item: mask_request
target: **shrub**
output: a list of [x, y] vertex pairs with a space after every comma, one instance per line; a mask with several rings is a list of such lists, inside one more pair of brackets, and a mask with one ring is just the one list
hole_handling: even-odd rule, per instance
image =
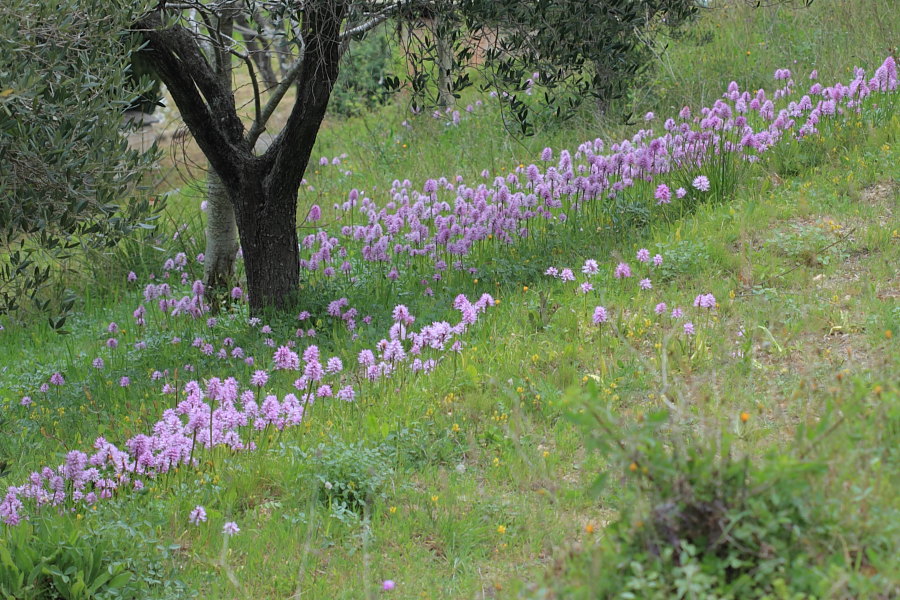
[[351, 46], [348, 52], [350, 60], [344, 61], [329, 104], [329, 111], [342, 116], [352, 116], [361, 114], [375, 107], [383, 105], [389, 97], [389, 92], [383, 82], [392, 59], [389, 37], [386, 26], [382, 26]]
[[[137, 40], [124, 34], [132, 5], [104, 0], [69, 0], [50, 4], [33, 0], [11, 0], [0, 3], [0, 71], [4, 77], [0, 90], [0, 254], [0, 312], [31, 310], [67, 312], [72, 303], [63, 298], [66, 269], [87, 251], [112, 247], [159, 208], [140, 198], [133, 199], [142, 171], [153, 161], [153, 154], [129, 150], [123, 131], [121, 113], [140, 91], [128, 88], [129, 59]], [[65, 322], [54, 319], [51, 324], [58, 329]]]

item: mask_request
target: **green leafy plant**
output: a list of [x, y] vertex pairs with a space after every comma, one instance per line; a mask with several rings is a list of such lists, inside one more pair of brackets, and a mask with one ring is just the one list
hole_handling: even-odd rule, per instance
[[383, 105], [391, 96], [383, 82], [392, 60], [389, 35], [383, 26], [352, 46], [348, 52], [348, 60], [344, 63], [334, 88], [329, 106], [329, 111], [342, 116], [351, 116], [360, 114], [377, 106]]
[[5, 529], [4, 536], [0, 538], [0, 595], [7, 600], [88, 600], [96, 598], [138, 598], [139, 590], [133, 583], [133, 575], [120, 560], [110, 557], [110, 546], [102, 540], [91, 539], [65, 527], [57, 528], [38, 523]]
[[662, 281], [670, 281], [684, 274], [695, 272], [703, 266], [709, 259], [709, 253], [702, 243], [691, 240], [683, 240], [673, 243], [658, 245], [659, 250], [664, 254], [666, 258], [660, 269], [661, 276], [658, 278]]
[[382, 446], [368, 446], [363, 443], [347, 443], [336, 439], [327, 444], [323, 444], [303, 453], [303, 462], [308, 463], [308, 473], [318, 486], [320, 500], [333, 507], [339, 507], [340, 511], [350, 511], [360, 513], [378, 497], [382, 495], [386, 484], [393, 472], [390, 457]]

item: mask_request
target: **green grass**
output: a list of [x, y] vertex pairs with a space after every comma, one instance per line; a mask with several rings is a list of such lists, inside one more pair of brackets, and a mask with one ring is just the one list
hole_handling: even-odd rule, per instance
[[[730, 198], [639, 229], [593, 231], [559, 227], [511, 248], [480, 247], [477, 276], [451, 276], [425, 298], [417, 285], [335, 286], [307, 298], [323, 354], [349, 357], [384, 334], [392, 306], [402, 300], [422, 322], [446, 318], [455, 293], [492, 293], [499, 301], [467, 335], [465, 350], [427, 377], [367, 386], [354, 404], [319, 401], [296, 430], [258, 435], [259, 451], [245, 454], [201, 453], [198, 469], [182, 469], [87, 511], [58, 516], [43, 512], [37, 524], [105, 541], [110, 559], [129, 567], [142, 587], [135, 597], [307, 598], [522, 598], [617, 597], [673, 597], [671, 585], [693, 590], [684, 597], [782, 598], [887, 598], [896, 595], [900, 423], [897, 337], [900, 333], [900, 120], [896, 114], [881, 123], [846, 121], [818, 140], [809, 140], [748, 170]], [[19, 485], [33, 469], [63, 463], [65, 451], [87, 448], [99, 434], [118, 444], [151, 426], [172, 401], [149, 376], [166, 368], [179, 380], [234, 375], [246, 381], [253, 369], [235, 360], [228, 369], [189, 346], [193, 337], [231, 338], [263, 366], [272, 352], [240, 308], [222, 315], [212, 332], [203, 321], [154, 319], [144, 332], [131, 324], [142, 288], [123, 279], [132, 268], [144, 277], [177, 251], [193, 257], [203, 249], [199, 197], [186, 188], [169, 200], [167, 239], [128, 248], [129, 263], [97, 268], [109, 282], [88, 291], [66, 337], [39, 323], [0, 332], [0, 485]], [[793, 58], [835, 77], [858, 58], [869, 68], [889, 35], [878, 16], [890, 3], [819, 3], [785, 21], [788, 8], [714, 13], [668, 51], [678, 79], [659, 71], [658, 98], [634, 99], [644, 112], [707, 99], [739, 75], [752, 85], [769, 85], [772, 70]], [[462, 175], [471, 180], [487, 167], [493, 177], [535, 160], [543, 147], [568, 148], [619, 128], [585, 118], [520, 141], [506, 136], [497, 110], [488, 107], [457, 129], [423, 116], [404, 129], [405, 109], [391, 106], [373, 116], [329, 124], [313, 157], [349, 154], [343, 176], [332, 166], [311, 171], [300, 202], [331, 207], [355, 187], [375, 195], [396, 179]], [[687, 480], [699, 488], [732, 471], [724, 455], [753, 464], [740, 488], [762, 489], [734, 536], [761, 539], [791, 558], [784, 563], [758, 554], [756, 592], [708, 581], [709, 572], [725, 571], [724, 558], [710, 559], [699, 575], [686, 569], [698, 561], [653, 556], [653, 511], [670, 482]], [[639, 247], [664, 254], [665, 262], [647, 293], [608, 276], [617, 261], [632, 259]], [[579, 268], [585, 258], [597, 258], [603, 273], [590, 300], [542, 272], [549, 266]], [[356, 341], [324, 314], [325, 303], [342, 295], [375, 321]], [[652, 310], [660, 300], [689, 311], [698, 332], [688, 339]], [[298, 322], [292, 316], [267, 318], [278, 341], [291, 338]], [[714, 293], [719, 305], [707, 315], [689, 307], [698, 293]], [[764, 62], [744, 60], [745, 48], [758, 48], [760, 39], [774, 40]], [[42, 395], [37, 388], [55, 371], [64, 371], [68, 384]], [[687, 442], [698, 454], [692, 467], [668, 449]], [[291, 390], [292, 375], [275, 372], [269, 387], [281, 394]], [[589, 319], [598, 302], [614, 316], [601, 330]], [[104, 348], [110, 321], [122, 326], [117, 350]], [[187, 522], [194, 506], [205, 505], [210, 519], [198, 527]], [[220, 529], [225, 521], [237, 521], [242, 531], [226, 542]], [[789, 506], [801, 532], [780, 521]], [[107, 361], [102, 372], [89, 366], [95, 355]], [[380, 591], [385, 578], [398, 583], [393, 593]], [[184, 222], [189, 227], [173, 241], [171, 232]], [[598, 423], [616, 423], [607, 434]], [[24, 393], [35, 403], [20, 407]]]

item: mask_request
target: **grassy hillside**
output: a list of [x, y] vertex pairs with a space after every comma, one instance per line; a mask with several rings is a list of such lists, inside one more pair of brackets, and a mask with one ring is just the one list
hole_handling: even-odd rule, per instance
[[[495, 98], [464, 98], [458, 125], [450, 115], [412, 117], [402, 105], [385, 107], [376, 115], [329, 123], [314, 155], [328, 159], [309, 172], [300, 202], [324, 208], [323, 221], [304, 224], [304, 259], [322, 263], [305, 271], [305, 303], [292, 314], [251, 321], [240, 297], [214, 314], [203, 312], [193, 284], [202, 271], [202, 197], [189, 185], [170, 198], [164, 235], [126, 246], [101, 264], [65, 337], [38, 323], [0, 330], [0, 486], [14, 486], [0, 505], [0, 589], [17, 598], [45, 587], [71, 588], [78, 575], [124, 597], [197, 598], [892, 598], [898, 595], [900, 372], [900, 112], [887, 68], [864, 99], [849, 93], [797, 139], [813, 108], [799, 108], [814, 84], [869, 82], [896, 40], [888, 24], [892, 2], [815, 2], [811, 9], [733, 7], [708, 11], [684, 38], [671, 41], [658, 71], [617, 112], [641, 114], [639, 126], [585, 117], [520, 141], [507, 135]], [[606, 168], [600, 156], [631, 155], [659, 135], [671, 158], [694, 151], [696, 160], [609, 170], [595, 198], [577, 178]], [[453, 209], [474, 219], [465, 250], [430, 257], [392, 248], [436, 234]], [[724, 122], [737, 116], [743, 90], [775, 100], [771, 118], [760, 105], [743, 113], [756, 134], [772, 134], [740, 146], [742, 131], [700, 121], [735, 80], [739, 91], [713, 112]], [[377, 220], [385, 233], [403, 216], [382, 260], [368, 260], [378, 242], [354, 240], [353, 229]], [[545, 211], [509, 224], [493, 218], [531, 195]], [[709, 142], [688, 147], [673, 138], [692, 130]]]

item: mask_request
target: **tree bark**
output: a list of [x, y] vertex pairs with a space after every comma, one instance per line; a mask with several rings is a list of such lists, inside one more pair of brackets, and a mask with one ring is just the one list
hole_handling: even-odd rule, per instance
[[204, 284], [208, 290], [226, 290], [232, 286], [235, 261], [238, 248], [238, 230], [233, 207], [226, 188], [214, 170], [210, 169], [208, 173], [207, 186], [207, 209], [206, 246], [204, 264]]
[[[240, 196], [235, 204], [240, 207], [236, 212], [244, 263], [251, 313], [256, 314], [264, 307], [289, 308], [296, 298], [299, 287], [299, 250], [296, 223], [296, 191], [288, 191], [275, 198], [266, 190], [261, 177], [250, 177], [246, 187], [239, 192]], [[255, 208], [260, 198], [264, 198], [259, 211]]]
[[454, 55], [452, 42], [448, 39], [446, 28], [440, 15], [435, 15], [432, 22], [432, 30], [435, 38], [437, 65], [438, 105], [442, 108], [448, 108], [454, 105], [455, 101], [452, 89], [452, 75]]

